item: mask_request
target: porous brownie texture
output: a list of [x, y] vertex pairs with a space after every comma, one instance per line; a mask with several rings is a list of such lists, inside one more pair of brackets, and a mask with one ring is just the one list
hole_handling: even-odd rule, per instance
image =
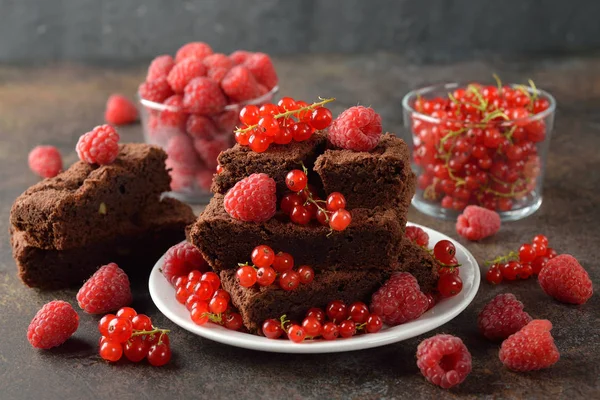
[[215, 175], [211, 189], [213, 193], [224, 194], [240, 180], [254, 173], [265, 173], [275, 180], [278, 194], [282, 195], [286, 190], [285, 177], [290, 170], [301, 169], [302, 163], [311, 171], [317, 155], [324, 153], [326, 145], [326, 137], [324, 132], [315, 132], [309, 140], [301, 142], [293, 142], [287, 145], [272, 144], [267, 151], [260, 153], [254, 152], [248, 147], [237, 144], [233, 147], [222, 152], [217, 159], [223, 169], [221, 173]]
[[131, 233], [132, 229], [139, 226], [140, 222], [135, 217], [140, 215], [138, 211], [147, 205], [158, 201], [161, 193], [169, 190], [170, 178], [165, 168], [166, 153], [160, 147], [143, 144], [121, 144], [119, 148], [119, 155], [113, 164], [101, 166], [93, 165], [80, 161], [53, 178], [46, 179], [31, 187], [15, 200], [11, 210], [10, 221], [16, 231], [27, 232], [27, 244], [41, 249], [58, 250], [77, 248], [120, 235]]
[[115, 262], [126, 271], [131, 279], [146, 279], [153, 265], [167, 249], [185, 238], [185, 229], [195, 218], [190, 207], [176, 200], [168, 198], [155, 203], [136, 213], [137, 227], [131, 232], [104, 240], [94, 241], [90, 244], [66, 250], [40, 249], [32, 244], [28, 233], [18, 230], [15, 226], [11, 227], [11, 243], [20, 279], [28, 286], [43, 289], [56, 289], [81, 286], [99, 267], [110, 262]]
[[276, 251], [288, 252], [293, 256], [297, 265], [306, 264], [312, 266], [315, 270], [332, 269], [342, 266], [346, 269], [385, 269], [396, 262], [400, 256], [404, 225], [393, 209], [351, 209], [352, 223], [343, 231], [335, 231], [330, 234], [329, 228], [321, 225], [314, 221], [305, 226], [292, 223], [286, 215], [279, 213], [264, 223], [247, 223], [232, 218], [223, 208], [223, 195], [216, 194], [199, 218], [190, 229], [188, 238], [201, 252], [210, 265], [217, 271], [234, 268], [240, 263], [248, 261], [254, 247], [263, 244], [270, 246]]
[[410, 203], [415, 191], [416, 178], [411, 169], [409, 148], [405, 142], [394, 135], [387, 133], [382, 136], [377, 146], [370, 152], [359, 152], [343, 149], [329, 149], [317, 158], [313, 169], [320, 177], [325, 193], [340, 192], [345, 196], [348, 209], [357, 208], [396, 207], [398, 215], [406, 216]]
[[429, 252], [423, 248], [417, 245], [406, 237], [404, 237], [401, 243], [401, 252], [398, 260], [399, 270], [409, 272], [417, 279], [421, 290], [425, 293], [432, 293], [436, 287], [439, 276], [437, 270], [437, 264]]

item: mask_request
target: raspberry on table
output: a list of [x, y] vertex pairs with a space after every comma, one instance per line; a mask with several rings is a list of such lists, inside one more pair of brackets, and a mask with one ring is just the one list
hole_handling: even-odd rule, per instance
[[193, 57], [201, 60], [209, 55], [213, 54], [212, 48], [207, 44], [203, 42], [191, 42], [182, 46], [176, 53], [175, 58], [175, 62], [178, 63], [185, 59], [189, 57]]
[[120, 136], [112, 126], [108, 125], [101, 125], [94, 128], [92, 131], [85, 134], [80, 137], [76, 146], [76, 152], [81, 160], [90, 164], [97, 164], [104, 165], [111, 164], [117, 158], [119, 150], [118, 143]]
[[227, 141], [220, 139], [209, 140], [203, 139], [195, 139], [194, 142], [194, 147], [197, 153], [207, 168], [214, 171], [217, 167], [218, 163], [217, 159], [220, 153], [225, 150], [229, 147], [229, 143]]
[[356, 106], [348, 109], [341, 113], [331, 124], [329, 128], [328, 136], [330, 140], [335, 146], [356, 151], [369, 151], [376, 147], [382, 132], [381, 117], [371, 108], [360, 106]]
[[62, 158], [60, 153], [56, 147], [48, 145], [40, 145], [31, 150], [28, 156], [28, 164], [30, 169], [36, 174], [44, 178], [51, 178], [56, 176], [62, 170], [63, 166]]
[[107, 101], [105, 113], [105, 121], [110, 124], [117, 125], [123, 125], [135, 122], [138, 118], [138, 111], [136, 107], [129, 99], [122, 95], [118, 94], [112, 94]]
[[114, 263], [110, 263], [97, 270], [84, 284], [78, 292], [76, 297], [79, 305], [85, 312], [92, 314], [105, 314], [128, 305], [132, 302], [132, 297], [129, 279], [125, 272]]
[[213, 120], [206, 116], [191, 114], [187, 120], [186, 125], [186, 131], [192, 138], [197, 139], [212, 139], [218, 135], [218, 129]]
[[233, 52], [227, 57], [233, 62], [233, 63], [237, 65], [242, 64], [245, 62], [252, 53], [248, 51], [242, 50], [237, 50]]
[[577, 304], [584, 304], [593, 294], [593, 287], [592, 282], [587, 272], [572, 255], [564, 254], [551, 258], [539, 272], [538, 279], [539, 283], [545, 293], [564, 303]]
[[519, 331], [509, 337], [502, 343], [499, 355], [501, 362], [509, 369], [522, 372], [542, 369], [550, 367], [559, 360], [560, 355], [550, 331], [552, 328], [552, 323], [547, 320], [533, 320]]
[[79, 316], [69, 303], [59, 300], [55, 300], [46, 304], [38, 311], [28, 327], [27, 334], [28, 340], [34, 348], [47, 349], [58, 346], [65, 342], [69, 338], [70, 338], [77, 329], [79, 324]]
[[371, 312], [380, 316], [385, 324], [393, 326], [401, 324], [415, 319], [422, 315], [428, 308], [428, 298], [420, 289], [419, 285], [415, 277], [407, 272], [397, 272], [392, 275], [386, 283], [382, 286], [373, 294], [370, 306]]
[[224, 93], [236, 102], [240, 102], [252, 99], [258, 97], [258, 84], [255, 78], [249, 70], [243, 66], [239, 65], [229, 70], [220, 83]]
[[183, 130], [186, 125], [188, 115], [183, 109], [183, 98], [180, 94], [176, 94], [166, 99], [163, 104], [168, 107], [167, 109], [160, 111], [158, 118], [159, 118], [159, 124], [163, 127], [174, 127]]
[[483, 308], [478, 317], [478, 326], [481, 333], [488, 339], [493, 340], [505, 339], [511, 335], [517, 332], [532, 320], [531, 316], [527, 312], [523, 311], [524, 306], [512, 293], [498, 294], [494, 299], [493, 299]]
[[211, 115], [222, 112], [227, 103], [226, 98], [218, 84], [210, 78], [204, 77], [198, 77], [191, 80], [185, 88], [184, 91], [184, 99], [183, 104], [190, 112], [205, 115]]
[[166, 149], [169, 159], [178, 164], [192, 168], [199, 165], [199, 160], [194, 148], [193, 140], [188, 135], [181, 134], [171, 138], [168, 143]]
[[143, 99], [148, 100], [153, 102], [162, 103], [166, 99], [174, 94], [167, 80], [167, 77], [162, 77], [152, 81], [144, 82], [139, 86], [138, 91], [139, 96]]
[[203, 273], [209, 270], [209, 266], [198, 249], [189, 242], [183, 242], [173, 246], [166, 252], [161, 272], [170, 283], [174, 285], [174, 280], [179, 276], [188, 275], [192, 270], [197, 270]]
[[411, 241], [422, 247], [428, 246], [429, 242], [429, 236], [422, 228], [414, 226], [406, 226], [405, 234]]
[[424, 340], [418, 345], [417, 352], [417, 365], [425, 378], [431, 383], [446, 389], [453, 387], [463, 382], [471, 371], [472, 367], [472, 358], [470, 353], [460, 338], [446, 334], [439, 334]]
[[160, 55], [153, 59], [149, 66], [147, 74], [146, 81], [149, 82], [161, 78], [166, 78], [168, 74], [175, 64], [173, 58], [169, 55]]
[[264, 53], [253, 53], [244, 60], [243, 64], [254, 76], [257, 82], [265, 86], [269, 90], [273, 89], [278, 84], [278, 77], [274, 66], [269, 56]]
[[224, 200], [224, 206], [227, 213], [233, 218], [248, 222], [263, 222], [272, 218], [276, 211], [277, 201], [275, 181], [267, 175], [263, 173], [255, 173], [237, 182], [226, 194]]
[[167, 80], [170, 86], [175, 93], [183, 93], [185, 86], [194, 78], [204, 76], [206, 75], [207, 70], [202, 61], [202, 60], [194, 58], [187, 58], [177, 64], [172, 68], [167, 77]]
[[480, 240], [493, 235], [500, 229], [501, 222], [499, 214], [495, 211], [474, 205], [469, 205], [464, 210], [462, 214], [458, 216], [456, 224], [456, 230], [458, 234], [469, 240], [474, 241]]

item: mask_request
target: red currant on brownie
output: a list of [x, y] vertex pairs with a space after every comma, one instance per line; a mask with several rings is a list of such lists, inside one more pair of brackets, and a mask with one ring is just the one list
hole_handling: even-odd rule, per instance
[[79, 319], [78, 315], [69, 303], [59, 300], [55, 300], [46, 304], [38, 311], [28, 327], [27, 334], [27, 339], [34, 348], [47, 349], [61, 345], [63, 343], [72, 336], [79, 326]]

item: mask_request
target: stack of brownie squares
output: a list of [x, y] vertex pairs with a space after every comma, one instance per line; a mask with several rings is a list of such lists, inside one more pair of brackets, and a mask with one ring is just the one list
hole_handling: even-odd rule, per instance
[[190, 207], [176, 200], [167, 198], [161, 200], [161, 193], [169, 191], [170, 178], [165, 166], [166, 153], [158, 147], [144, 144], [121, 144], [117, 158], [112, 164], [100, 166], [79, 161], [55, 177], [44, 180], [26, 190], [13, 204], [10, 217], [11, 244], [21, 280], [28, 286], [44, 289], [55, 289], [81, 285], [88, 278], [101, 266], [114, 261], [132, 277], [139, 275], [147, 276], [156, 260], [170, 247], [185, 238], [185, 227], [194, 221], [195, 217]]
[[[415, 190], [415, 177], [410, 167], [409, 150], [405, 142], [391, 134], [382, 135], [376, 148], [367, 153], [335, 148], [328, 142], [325, 132], [316, 132], [310, 140], [283, 145], [273, 145], [263, 153], [253, 152], [246, 147], [238, 145], [220, 154], [219, 159], [222, 171], [214, 177], [212, 188], [214, 196], [207, 207], [188, 231], [188, 240], [198, 248], [215, 272], [219, 273], [223, 288], [230, 293], [233, 305], [239, 309], [245, 326], [250, 332], [260, 333], [260, 327], [266, 319], [280, 317], [285, 314], [290, 320], [301, 320], [310, 307], [324, 307], [331, 301], [341, 300], [348, 304], [357, 301], [369, 302], [371, 295], [396, 271], [408, 271], [415, 276], [424, 292], [432, 291], [437, 280], [437, 268], [429, 253], [406, 238], [404, 234], [410, 202]], [[305, 226], [292, 223], [286, 214], [279, 212], [271, 219], [262, 223], [245, 222], [232, 218], [224, 209], [224, 196], [235, 183], [253, 173], [265, 173], [276, 181], [278, 200], [286, 193], [285, 177], [290, 170], [299, 169], [303, 164], [308, 170], [309, 183], [314, 186], [321, 198], [332, 192], [341, 192], [347, 200], [346, 209], [351, 212], [352, 222], [345, 230], [330, 232], [329, 228], [314, 221]], [[314, 281], [290, 291], [282, 290], [276, 283], [267, 287], [255, 286], [247, 288], [241, 286], [236, 279], [237, 264], [248, 262], [253, 248], [262, 244], [270, 246], [275, 252], [283, 251], [292, 254], [296, 265], [310, 265], [315, 271]]]

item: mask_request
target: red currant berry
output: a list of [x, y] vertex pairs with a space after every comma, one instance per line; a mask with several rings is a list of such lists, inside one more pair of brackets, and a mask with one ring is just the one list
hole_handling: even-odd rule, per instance
[[292, 131], [293, 139], [296, 141], [300, 142], [308, 140], [312, 135], [313, 131], [313, 128], [308, 124], [304, 122], [299, 122], [293, 126]]
[[242, 266], [237, 270], [236, 275], [241, 286], [244, 287], [251, 287], [256, 283], [257, 279], [257, 272], [253, 267], [249, 266]]
[[438, 282], [437, 289], [442, 297], [451, 297], [459, 293], [462, 289], [463, 284], [461, 278], [457, 275], [448, 274], [440, 276]]
[[369, 310], [366, 304], [362, 302], [355, 302], [350, 305], [348, 314], [351, 320], [358, 324], [361, 324], [366, 322], [369, 316]]
[[309, 223], [311, 219], [311, 215], [309, 211], [306, 206], [300, 205], [296, 205], [298, 206], [294, 206], [290, 214], [291, 221], [299, 225], [305, 225]]
[[104, 336], [108, 336], [108, 328], [109, 324], [112, 320], [116, 318], [116, 316], [112, 314], [107, 314], [101, 318], [98, 324], [98, 329], [101, 335]]
[[275, 258], [273, 262], [272, 267], [275, 271], [281, 273], [293, 269], [294, 265], [294, 260], [292, 256], [288, 253], [280, 252], [275, 255]]
[[139, 362], [143, 360], [146, 356], [148, 352], [149, 348], [149, 343], [140, 336], [135, 336], [128, 340], [123, 346], [123, 353], [127, 359], [133, 362]]
[[133, 308], [129, 307], [123, 307], [117, 311], [116, 316], [132, 320], [133, 317], [137, 315], [137, 313]]
[[231, 300], [231, 297], [229, 293], [223, 289], [219, 289], [214, 293], [213, 297], [220, 297], [224, 299], [228, 302]]
[[282, 199], [280, 205], [281, 210], [285, 213], [289, 215], [294, 207], [299, 205], [303, 205], [305, 201], [300, 195], [295, 193], [290, 193], [292, 194], [286, 194]]
[[370, 314], [367, 319], [365, 328], [367, 333], [375, 333], [379, 332], [382, 328], [383, 327], [383, 323], [382, 318], [375, 314]]
[[220, 297], [214, 297], [210, 300], [209, 304], [209, 308], [210, 312], [216, 314], [220, 314], [226, 311], [228, 306], [228, 303], [224, 298]]
[[181, 304], [185, 304], [185, 302], [191, 293], [184, 287], [180, 287], [176, 289], [176, 300]]
[[533, 274], [533, 270], [532, 265], [528, 263], [524, 263], [521, 268], [518, 274], [518, 278], [521, 279], [527, 279]]
[[197, 305], [191, 310], [190, 316], [193, 322], [198, 325], [204, 325], [209, 319], [210, 314], [208, 302], [200, 302], [195, 304]]
[[270, 103], [266, 103], [261, 106], [259, 110], [259, 115], [263, 116], [268, 115], [277, 115], [279, 112], [279, 108], [277, 105]]
[[543, 235], [539, 234], [534, 237], [532, 242], [535, 244], [537, 243], [545, 245], [547, 247], [548, 247], [549, 241], [547, 237]]
[[520, 263], [515, 261], [511, 261], [507, 263], [506, 263], [502, 269], [502, 274], [504, 279], [511, 281], [516, 280], [518, 275], [521, 270], [522, 267]]
[[335, 323], [331, 322], [326, 322], [323, 326], [322, 331], [322, 335], [323, 339], [328, 340], [334, 340], [338, 338], [339, 334], [339, 329], [337, 325]]
[[264, 336], [270, 339], [277, 339], [283, 334], [283, 330], [279, 321], [274, 319], [268, 319], [263, 323], [262, 328], [262, 332]]
[[296, 169], [291, 171], [287, 174], [285, 179], [286, 185], [290, 190], [294, 192], [298, 192], [306, 188], [308, 179], [306, 174], [302, 171]]
[[447, 265], [452, 265], [451, 263], [455, 257], [456, 249], [454, 245], [451, 241], [447, 240], [441, 240], [435, 244], [434, 249], [434, 255], [437, 260], [441, 263]]
[[352, 217], [350, 213], [345, 209], [339, 209], [332, 214], [330, 218], [329, 225], [331, 229], [338, 231], [342, 231], [346, 229], [351, 222]]
[[241, 109], [239, 116], [241, 122], [246, 125], [250, 126], [251, 125], [256, 125], [258, 122], [260, 113], [259, 108], [255, 105], [247, 105]]
[[254, 133], [249, 136], [248, 144], [251, 150], [257, 153], [261, 153], [266, 151], [268, 148], [270, 143], [266, 136], [264, 135]]
[[350, 320], [343, 320], [339, 325], [339, 335], [344, 338], [348, 338], [353, 336], [356, 332], [356, 324], [354, 321]]
[[308, 284], [312, 282], [314, 279], [315, 273], [312, 267], [311, 267], [307, 265], [299, 266], [298, 271], [297, 271], [299, 275], [300, 283], [304, 284]]
[[[458, 275], [459, 273], [459, 271], [457, 267], [451, 266], [439, 266], [438, 269], [438, 275], [442, 275], [449, 274]], [[456, 260], [456, 258], [453, 259]]]
[[108, 327], [108, 333], [107, 337], [111, 340], [114, 340], [120, 343], [123, 343], [128, 340], [131, 336], [133, 332], [133, 326], [131, 320], [124, 318], [116, 317], [109, 322]]
[[519, 258], [521, 262], [525, 263], [529, 263], [533, 261], [536, 257], [536, 252], [532, 245], [528, 244], [523, 244], [519, 249]]
[[330, 110], [324, 107], [319, 107], [314, 109], [311, 115], [310, 124], [313, 128], [317, 130], [321, 130], [327, 128], [331, 124], [332, 120], [332, 114]]
[[532, 246], [535, 252], [536, 257], [545, 256], [547, 252], [547, 246], [542, 243], [541, 243], [537, 242], [539, 243], [534, 243]]
[[236, 331], [240, 330], [243, 324], [242, 316], [238, 313], [232, 312], [233, 313], [228, 313], [225, 317], [225, 327], [228, 329]]
[[185, 303], [185, 306], [188, 311], [191, 311], [194, 306], [196, 306], [196, 303], [202, 301], [207, 301], [202, 299], [197, 295], [195, 294], [191, 294], [187, 299]]
[[115, 340], [107, 339], [101, 344], [99, 351], [99, 355], [104, 359], [108, 361], [115, 362], [121, 358], [123, 354], [123, 347], [121, 343]]
[[557, 256], [559, 254], [552, 248], [548, 247], [546, 252], [546, 256], [550, 259], [551, 259]]
[[426, 296], [428, 301], [428, 305], [426, 311], [434, 307], [436, 303], [436, 299], [432, 293], [427, 293]]
[[300, 283], [300, 276], [297, 271], [292, 270], [288, 270], [281, 273], [279, 280], [279, 284], [281, 288], [287, 291], [291, 291], [298, 287]]
[[306, 315], [307, 319], [308, 317], [312, 317], [316, 318], [322, 325], [325, 322], [326, 316], [324, 311], [319, 308], [313, 308], [309, 309]]
[[187, 276], [179, 276], [175, 278], [173, 282], [176, 289], [181, 287], [185, 287], [187, 284]]
[[316, 337], [320, 335], [322, 330], [322, 326], [320, 322], [314, 317], [307, 317], [302, 321], [302, 326], [308, 337]]
[[293, 139], [293, 124], [288, 124], [288, 126], [282, 127], [281, 127], [279, 131], [273, 138], [274, 143], [283, 145], [291, 143]]
[[165, 343], [159, 343], [151, 346], [148, 351], [147, 358], [149, 363], [153, 366], [162, 366], [166, 364], [170, 361], [171, 357], [171, 351], [169, 345]]
[[196, 283], [193, 289], [194, 294], [198, 296], [199, 300], [207, 301], [213, 296], [215, 291], [213, 287], [210, 283], [210, 282], [205, 281], [201, 281], [197, 283]]
[[327, 200], [326, 207], [328, 211], [334, 212], [340, 209], [344, 209], [346, 206], [346, 200], [342, 193], [336, 192], [332, 192], [327, 198]]
[[494, 284], [498, 284], [502, 282], [503, 278], [502, 270], [501, 270], [499, 265], [497, 264], [493, 264], [488, 270], [486, 274], [486, 280], [490, 283]]
[[248, 132], [244, 132], [236, 131], [234, 134], [235, 139], [236, 143], [240, 144], [242, 146], [248, 146], [249, 144], [250, 133]]
[[132, 320], [132, 325], [134, 330], [139, 331], [147, 331], [152, 330], [152, 323], [151, 318], [144, 314], [137, 314]]
[[192, 270], [188, 275], [188, 283], [192, 282], [193, 283], [199, 282], [202, 276], [202, 274], [201, 272], [197, 270]]
[[277, 104], [279, 108], [279, 113], [283, 113], [287, 111], [292, 111], [297, 109], [298, 107], [295, 100], [293, 98], [289, 97], [282, 97]]
[[300, 326], [294, 324], [289, 327], [287, 331], [288, 337], [292, 342], [298, 343], [302, 342], [306, 337], [306, 333], [304, 329]]
[[259, 245], [253, 249], [251, 255], [251, 259], [253, 264], [258, 267], [270, 267], [274, 261], [275, 255], [273, 251], [269, 246], [263, 245]]
[[547, 256], [542, 256], [540, 257], [536, 257], [534, 261], [531, 263], [532, 269], [532, 274], [538, 275], [544, 266], [545, 266], [549, 259]]
[[347, 307], [342, 301], [338, 300], [334, 300], [327, 305], [326, 312], [327, 316], [330, 320], [334, 322], [341, 321], [347, 318]]
[[213, 287], [215, 291], [219, 289], [220, 285], [220, 280], [219, 276], [215, 273], [211, 271], [207, 272], [202, 275], [201, 281], [208, 281]]
[[260, 267], [257, 271], [257, 283], [261, 286], [268, 286], [274, 283], [274, 282], [276, 278], [276, 273], [275, 271], [272, 267], [269, 266], [265, 267]]
[[316, 218], [318, 222], [322, 225], [328, 225], [329, 220], [330, 216], [331, 213], [327, 211], [321, 210], [323, 209], [318, 209], [316, 213]]

